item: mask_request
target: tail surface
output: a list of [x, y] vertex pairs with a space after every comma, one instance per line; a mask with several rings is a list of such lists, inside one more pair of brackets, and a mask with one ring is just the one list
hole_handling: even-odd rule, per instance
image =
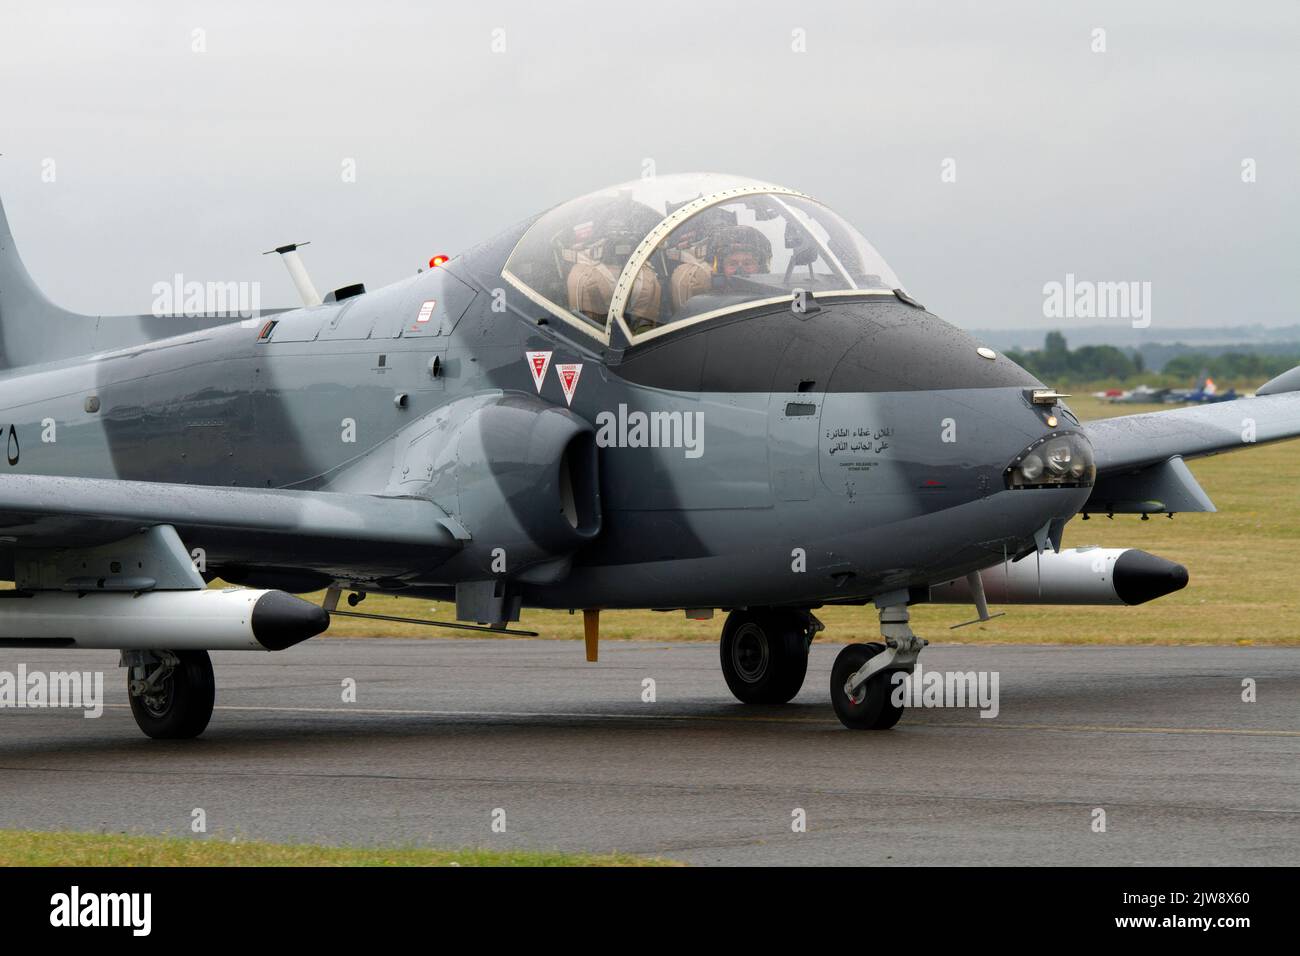
[[0, 371], [50, 362], [136, 345], [236, 321], [244, 317], [236, 315], [208, 316], [133, 315], [111, 316], [85, 315], [71, 312], [52, 303], [36, 285], [20, 258], [3, 206], [0, 201]]

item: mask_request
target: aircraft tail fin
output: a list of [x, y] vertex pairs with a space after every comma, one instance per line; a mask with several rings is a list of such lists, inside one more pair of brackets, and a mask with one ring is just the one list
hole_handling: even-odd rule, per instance
[[[0, 201], [0, 371], [83, 356], [114, 349], [134, 346], [250, 318], [248, 314], [213, 314], [197, 316], [157, 315], [88, 315], [71, 312], [51, 302], [35, 283], [21, 259], [3, 205]], [[251, 314], [253, 318], [283, 310], [262, 310]]]
[[59, 347], [58, 339], [64, 335], [72, 339], [89, 340], [99, 319], [69, 312], [53, 304], [38, 288], [20, 258], [3, 206], [0, 201], [0, 368], [9, 368], [59, 357], [58, 352], [65, 351], [71, 343]]

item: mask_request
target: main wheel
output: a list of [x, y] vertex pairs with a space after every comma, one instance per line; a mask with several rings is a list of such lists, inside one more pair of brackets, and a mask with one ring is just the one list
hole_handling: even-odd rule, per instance
[[850, 698], [844, 689], [848, 679], [871, 659], [886, 649], [882, 643], [873, 643], [848, 645], [838, 655], [831, 670], [830, 691], [834, 711], [843, 724], [850, 729], [864, 729], [885, 730], [893, 727], [901, 717], [903, 708], [891, 700], [894, 687], [892, 680], [893, 671], [885, 670], [872, 675], [865, 685], [859, 686], [856, 699]]
[[[174, 651], [177, 662], [171, 673], [148, 692], [140, 695], [130, 695], [130, 705], [138, 726], [149, 737], [157, 739], [186, 739], [196, 737], [204, 731], [212, 715], [215, 698], [215, 682], [209, 654], [202, 650]], [[152, 666], [146, 676], [152, 674], [154, 668], [164, 666], [158, 663]]]
[[747, 610], [731, 612], [723, 631], [720, 652], [722, 670], [728, 687], [737, 699], [746, 704], [782, 704], [792, 699], [801, 689], [807, 671], [809, 622], [807, 616], [797, 611], [775, 610]]

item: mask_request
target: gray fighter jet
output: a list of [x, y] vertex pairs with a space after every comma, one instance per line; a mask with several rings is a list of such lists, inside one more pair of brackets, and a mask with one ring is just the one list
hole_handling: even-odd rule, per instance
[[[909, 629], [909, 605], [930, 600], [970, 602], [985, 620], [989, 603], [1139, 604], [1185, 585], [1184, 568], [1138, 550], [1060, 549], [1064, 525], [1079, 513], [1214, 511], [1184, 460], [1300, 435], [1300, 368], [1267, 383], [1254, 399], [1080, 423], [1055, 390], [918, 304], [859, 231], [825, 206], [794, 190], [735, 177], [694, 175], [645, 179], [566, 202], [437, 267], [377, 291], [347, 285], [320, 302], [292, 247], [281, 247], [308, 306], [255, 318], [72, 315], [45, 300], [23, 267], [0, 214], [0, 400], [7, 464], [0, 472], [0, 577], [16, 584], [0, 601], [0, 644], [120, 649], [136, 721], [150, 737], [194, 737], [208, 725], [215, 699], [210, 649], [282, 650], [325, 630], [345, 593], [352, 608], [369, 592], [454, 602], [458, 626], [508, 631], [523, 607], [582, 610], [588, 659], [595, 659], [601, 609], [650, 608], [706, 617], [724, 609], [720, 662], [728, 687], [745, 704], [784, 704], [802, 688], [819, 606], [845, 603], [879, 614], [882, 642], [846, 646], [831, 671], [834, 711], [849, 728], [887, 729], [902, 715], [889, 694], [892, 673], [912, 669], [925, 642]], [[327, 589], [323, 608], [293, 595]]]

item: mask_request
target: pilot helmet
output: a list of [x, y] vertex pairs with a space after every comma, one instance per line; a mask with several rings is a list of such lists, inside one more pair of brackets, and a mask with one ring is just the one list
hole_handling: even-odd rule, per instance
[[751, 226], [732, 226], [717, 230], [712, 239], [710, 252], [714, 274], [731, 274], [738, 272], [742, 274], [765, 273], [769, 271], [772, 252], [770, 241], [757, 229]]
[[611, 219], [602, 223], [595, 233], [594, 239], [582, 246], [584, 252], [594, 261], [615, 265], [625, 264], [641, 240], [642, 234], [621, 219]]
[[[677, 261], [707, 261], [715, 234], [720, 230], [736, 226], [735, 214], [714, 206], [693, 215], [674, 230], [665, 244], [668, 258]], [[669, 204], [669, 213], [675, 210], [673, 204]]]

